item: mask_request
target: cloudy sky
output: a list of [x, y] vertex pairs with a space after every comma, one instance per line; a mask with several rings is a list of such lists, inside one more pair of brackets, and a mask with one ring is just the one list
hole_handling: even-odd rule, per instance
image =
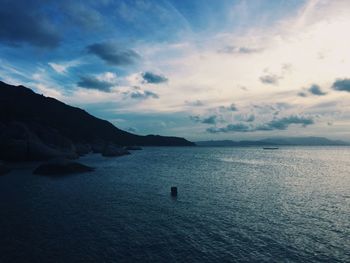
[[66, 103], [84, 108], [92, 114], [110, 121], [120, 128], [140, 134], [154, 134], [182, 136], [192, 140], [213, 139], [257, 139], [275, 136], [325, 136], [331, 138], [350, 140], [350, 1], [346, 0], [193, 0], [189, 1], [167, 0], [124, 0], [76, 1], [0, 0], [0, 79], [11, 84], [22, 84], [46, 96], [54, 97]]

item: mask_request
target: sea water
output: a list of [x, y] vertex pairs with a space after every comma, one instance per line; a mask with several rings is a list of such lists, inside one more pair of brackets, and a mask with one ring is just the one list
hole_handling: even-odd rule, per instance
[[[221, 262], [239, 262], [244, 261], [267, 262], [350, 262], [350, 147], [285, 147], [272, 151], [254, 148], [158, 147], [135, 151], [130, 155], [117, 158], [105, 158], [98, 155], [91, 155], [81, 158], [80, 162], [96, 167], [96, 172], [56, 177], [37, 176], [30, 173], [38, 164], [20, 164], [12, 173], [0, 177], [0, 262]], [[178, 195], [175, 199], [170, 194], [171, 186], [178, 186]]]

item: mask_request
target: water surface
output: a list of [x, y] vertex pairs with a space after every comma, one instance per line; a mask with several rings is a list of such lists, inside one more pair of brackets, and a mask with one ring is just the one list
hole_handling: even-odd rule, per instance
[[[271, 262], [350, 262], [350, 147], [288, 147], [273, 151], [269, 151], [258, 148], [164, 148], [148, 148], [120, 158], [104, 158], [97, 155], [82, 157], [81, 162], [97, 167], [96, 172], [55, 178], [31, 175], [31, 170], [37, 164], [25, 164], [10, 174], [0, 177], [0, 262], [198, 262], [227, 262], [248, 261]], [[179, 194], [176, 199], [170, 197], [170, 188], [177, 185]]]

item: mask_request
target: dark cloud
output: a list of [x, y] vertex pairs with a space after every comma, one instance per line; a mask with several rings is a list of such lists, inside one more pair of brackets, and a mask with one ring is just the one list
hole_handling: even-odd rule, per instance
[[327, 94], [326, 92], [322, 91], [322, 90], [319, 85], [315, 84], [313, 84], [307, 89], [303, 89], [303, 91], [300, 91], [297, 95], [301, 97], [308, 97], [310, 94], [318, 96], [323, 96]]
[[232, 105], [226, 106], [220, 106], [219, 109], [221, 111], [238, 111], [238, 109], [234, 103], [230, 104]]
[[271, 75], [266, 75], [262, 76], [259, 78], [261, 82], [265, 84], [276, 85], [278, 84], [279, 79], [281, 79], [281, 77], [280, 76], [269, 74]]
[[190, 119], [195, 122], [207, 124], [216, 124], [217, 122], [217, 120], [218, 116], [214, 115], [209, 116], [204, 118], [199, 117], [201, 116], [195, 115], [194, 116], [190, 116]]
[[133, 50], [131, 49], [124, 49], [117, 45], [118, 44], [104, 42], [106, 43], [96, 43], [88, 46], [87, 48], [88, 52], [97, 56], [103, 60], [107, 63], [111, 65], [120, 66], [130, 65], [134, 64], [140, 59], [140, 55]]
[[136, 99], [142, 99], [140, 100], [152, 98], [154, 99], [158, 99], [159, 97], [156, 93], [149, 91], [145, 90], [145, 91], [140, 90], [136, 90], [129, 93], [128, 93], [131, 98]]
[[164, 76], [160, 75], [150, 72], [144, 72], [143, 74], [142, 72], [142, 77], [144, 81], [144, 82], [154, 84], [158, 84], [163, 83], [168, 81], [168, 79]]
[[249, 54], [254, 53], [261, 52], [261, 49], [245, 47], [244, 47], [226, 46], [221, 49], [218, 50], [218, 53], [238, 54]]
[[303, 126], [301, 127], [305, 127], [314, 123], [313, 119], [312, 118], [296, 116], [287, 116], [289, 117], [284, 117], [279, 119], [275, 119], [267, 123], [254, 127], [253, 126], [242, 123], [230, 124], [224, 127], [219, 128], [215, 127], [211, 127], [207, 129], [207, 132], [212, 133], [218, 133], [239, 132], [248, 132], [263, 131], [280, 130], [284, 130], [288, 129], [289, 126], [293, 124], [299, 124]]
[[205, 124], [216, 124], [217, 120], [217, 116], [215, 115], [211, 115], [211, 116], [204, 118], [201, 122]]
[[345, 91], [350, 92], [350, 79], [338, 79], [333, 83], [332, 87], [334, 90], [341, 91]]
[[107, 92], [109, 92], [111, 88], [112, 87], [116, 84], [106, 81], [100, 80], [94, 77], [90, 76], [82, 76], [81, 78], [80, 76], [80, 81], [76, 84], [80, 87], [88, 89], [93, 89], [102, 91]]
[[200, 100], [197, 100], [193, 101], [185, 101], [185, 104], [189, 106], [193, 106], [198, 107], [196, 106], [200, 107], [198, 106], [204, 106], [204, 103]]
[[307, 90], [311, 93], [318, 96], [322, 96], [328, 94], [324, 92], [323, 92], [320, 87], [319, 85], [314, 84]]
[[265, 124], [259, 126], [254, 130], [286, 130], [290, 125], [295, 124], [300, 124], [304, 127], [305, 127], [314, 123], [313, 119], [309, 117], [302, 117], [294, 115], [286, 117], [284, 117], [279, 119], [275, 119]]
[[239, 123], [235, 124], [230, 124], [224, 127], [219, 128], [213, 127], [208, 128], [206, 131], [210, 133], [220, 133], [237, 132], [247, 132], [251, 131], [251, 130], [250, 126], [247, 125], [242, 123]]
[[0, 14], [0, 41], [6, 44], [17, 46], [24, 43], [35, 46], [52, 48], [58, 46], [61, 37], [58, 28], [55, 27], [54, 23], [50, 20], [48, 15], [43, 12], [43, 8], [40, 8], [40, 1], [29, 0], [27, 1], [12, 1], [7, 0], [1, 1]]
[[238, 109], [235, 105], [235, 104], [232, 103], [228, 108], [230, 111], [238, 111]]

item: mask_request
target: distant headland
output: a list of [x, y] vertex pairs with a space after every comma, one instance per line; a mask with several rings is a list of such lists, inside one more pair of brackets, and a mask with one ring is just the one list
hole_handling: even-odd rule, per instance
[[225, 140], [218, 140], [200, 141], [196, 142], [196, 146], [217, 147], [250, 147], [262, 146], [260, 147], [269, 146], [350, 146], [349, 142], [338, 140], [331, 140], [326, 138], [320, 137], [277, 137], [275, 138], [270, 138], [259, 140], [245, 140], [241, 141]]
[[125, 153], [120, 151], [118, 147], [129, 146], [194, 146], [195, 144], [183, 138], [154, 135], [141, 136], [124, 131], [116, 127], [108, 121], [97, 118], [93, 116], [81, 109], [67, 105], [62, 102], [52, 98], [37, 94], [30, 89], [23, 86], [13, 86], [0, 81], [0, 160], [13, 161], [24, 161], [45, 160], [57, 157], [63, 157], [74, 158], [89, 152], [93, 152], [118, 155]]

